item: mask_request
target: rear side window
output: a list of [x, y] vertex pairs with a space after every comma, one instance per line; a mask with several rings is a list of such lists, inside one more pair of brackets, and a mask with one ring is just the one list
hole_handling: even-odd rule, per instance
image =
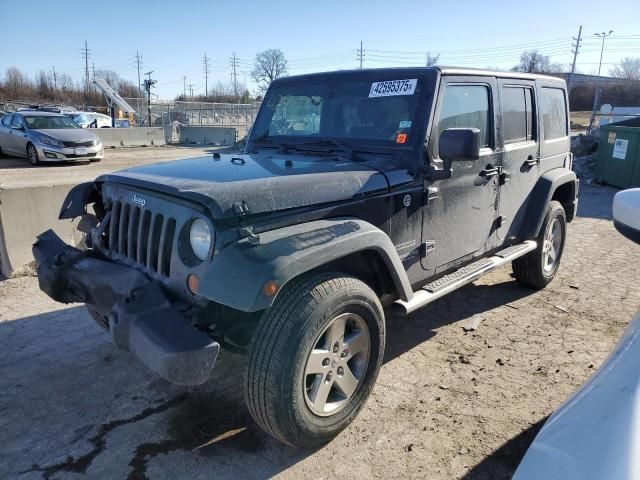
[[12, 127], [17, 128], [22, 128], [22, 121], [20, 116], [14, 114], [12, 122]]
[[529, 141], [535, 139], [533, 128], [533, 98], [532, 89], [523, 87], [512, 87], [503, 87], [502, 94], [502, 107], [503, 111], [502, 122], [503, 141], [505, 145], [508, 144]]
[[11, 125], [11, 121], [13, 117], [13, 115], [11, 114], [7, 114], [1, 119], [2, 124], [8, 127]]
[[438, 137], [443, 130], [450, 128], [478, 128], [480, 131], [480, 143], [481, 147], [486, 147], [490, 146], [491, 131], [489, 90], [487, 86], [481, 85], [448, 85], [445, 91], [441, 109], [438, 127]]
[[541, 88], [541, 111], [542, 115], [545, 141], [564, 137], [568, 135], [567, 126], [566, 101], [564, 91], [561, 89], [546, 87]]

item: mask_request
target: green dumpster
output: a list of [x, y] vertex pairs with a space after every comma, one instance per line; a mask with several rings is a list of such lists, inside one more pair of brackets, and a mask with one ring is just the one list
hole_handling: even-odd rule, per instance
[[606, 125], [600, 127], [600, 140], [596, 160], [598, 177], [604, 183], [621, 188], [640, 187], [640, 117], [624, 121]]

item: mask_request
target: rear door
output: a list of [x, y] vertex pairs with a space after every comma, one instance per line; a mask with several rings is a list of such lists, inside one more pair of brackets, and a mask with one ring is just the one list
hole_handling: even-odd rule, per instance
[[434, 198], [425, 207], [423, 225], [423, 251], [422, 266], [430, 273], [439, 273], [455, 267], [469, 259], [482, 254], [490, 246], [497, 210], [498, 176], [497, 171], [497, 145], [495, 125], [496, 113], [496, 81], [494, 77], [444, 76], [441, 83], [428, 150], [430, 159], [438, 160], [438, 144], [440, 133], [446, 128], [478, 128], [481, 133], [481, 146], [480, 157], [476, 160], [454, 162], [452, 166], [452, 178], [427, 183], [426, 188]]
[[529, 201], [530, 195], [540, 174], [539, 157], [538, 127], [536, 119], [537, 104], [534, 81], [498, 79], [501, 112], [499, 137], [501, 153], [501, 169], [499, 199], [499, 218], [496, 231], [499, 243], [518, 237]]

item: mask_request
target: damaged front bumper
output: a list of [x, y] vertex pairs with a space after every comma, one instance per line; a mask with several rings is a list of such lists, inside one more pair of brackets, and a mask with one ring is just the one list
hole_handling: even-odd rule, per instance
[[109, 328], [115, 344], [121, 348], [131, 351], [148, 367], [159, 375], [173, 383], [184, 385], [196, 385], [204, 383], [208, 379], [215, 362], [220, 346], [204, 333], [194, 327], [171, 303], [158, 282], [150, 280], [137, 270], [104, 260], [65, 244], [52, 230], [39, 235], [33, 247], [33, 252], [36, 263], [40, 288], [53, 299], [63, 303], [82, 302], [90, 305], [109, 319]]

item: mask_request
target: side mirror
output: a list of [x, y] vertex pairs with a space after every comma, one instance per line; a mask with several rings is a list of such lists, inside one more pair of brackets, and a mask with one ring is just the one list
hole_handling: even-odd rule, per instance
[[475, 128], [450, 128], [445, 130], [440, 134], [438, 150], [439, 156], [445, 163], [449, 162], [469, 160], [475, 160], [479, 158], [480, 154], [480, 130]]
[[622, 235], [635, 242], [640, 244], [640, 188], [635, 188], [618, 192], [615, 196], [613, 202], [613, 212], [614, 226]]
[[24, 127], [22, 126], [13, 126], [12, 124], [11, 128], [15, 130], [23, 131], [24, 129]]

